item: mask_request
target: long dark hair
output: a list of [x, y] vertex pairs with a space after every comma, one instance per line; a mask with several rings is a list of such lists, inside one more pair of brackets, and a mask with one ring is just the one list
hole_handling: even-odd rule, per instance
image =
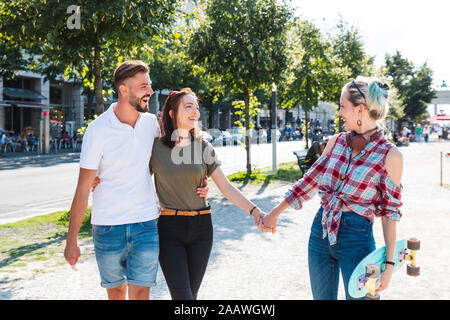
[[[179, 91], [174, 91], [170, 92], [164, 104], [159, 122], [160, 122], [160, 127], [162, 131], [162, 135], [160, 138], [163, 143], [171, 148], [174, 147], [176, 142], [180, 140], [179, 137], [177, 141], [172, 140], [172, 136], [174, 131], [178, 129], [177, 120], [176, 122], [179, 106], [180, 106], [182, 97], [186, 95], [190, 95], [194, 97], [198, 103], [198, 99], [194, 92], [189, 88], [184, 88]], [[196, 138], [202, 140], [202, 137], [199, 126], [190, 130], [190, 136], [192, 141]], [[172, 109], [172, 119], [169, 112], [170, 112]]]

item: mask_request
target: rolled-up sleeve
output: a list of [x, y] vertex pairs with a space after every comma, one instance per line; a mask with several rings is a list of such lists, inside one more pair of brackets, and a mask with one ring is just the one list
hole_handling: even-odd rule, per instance
[[377, 206], [378, 215], [382, 217], [386, 217], [396, 221], [400, 220], [402, 216], [400, 209], [402, 205], [401, 196], [403, 187], [402, 185], [398, 186], [395, 183], [389, 176], [387, 172], [385, 171], [381, 174], [379, 186], [378, 188], [381, 195], [380, 203]]
[[293, 208], [297, 210], [302, 209], [302, 203], [314, 197], [317, 193], [318, 189], [317, 189], [321, 175], [324, 173], [327, 161], [328, 161], [329, 155], [321, 156], [312, 166], [305, 175], [294, 184], [291, 189], [286, 192], [285, 197], [285, 201]]

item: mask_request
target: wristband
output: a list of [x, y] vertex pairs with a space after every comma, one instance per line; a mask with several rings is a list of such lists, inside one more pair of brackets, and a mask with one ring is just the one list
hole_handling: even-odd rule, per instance
[[252, 214], [255, 208], [256, 210], [257, 206], [255, 206], [250, 210], [249, 214], [252, 215]]
[[386, 260], [385, 263], [385, 264], [389, 264], [390, 265], [395, 266], [395, 262]]

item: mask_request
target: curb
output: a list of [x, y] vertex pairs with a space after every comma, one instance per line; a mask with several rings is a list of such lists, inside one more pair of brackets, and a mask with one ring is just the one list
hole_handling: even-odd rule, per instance
[[7, 157], [4, 158], [0, 157], [0, 162], [14, 161], [27, 160], [34, 160], [51, 158], [67, 156], [71, 156], [78, 155], [81, 153], [79, 152], [75, 152], [71, 153], [52, 154], [42, 155], [25, 156], [17, 157], [13, 157], [9, 158]]

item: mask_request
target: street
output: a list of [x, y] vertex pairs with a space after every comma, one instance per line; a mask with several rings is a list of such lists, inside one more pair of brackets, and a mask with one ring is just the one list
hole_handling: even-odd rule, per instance
[[[18, 221], [25, 218], [46, 214], [57, 211], [69, 209], [74, 195], [78, 176], [78, 171], [79, 154], [71, 154], [40, 157], [35, 157], [28, 159], [0, 159], [0, 224]], [[246, 170], [246, 152], [242, 146], [227, 146], [225, 147], [215, 147], [219, 158], [222, 162], [222, 169], [226, 175]], [[284, 141], [277, 143], [277, 162], [280, 163], [292, 161], [296, 161], [293, 151], [304, 149], [305, 143], [301, 141]], [[252, 145], [252, 165], [259, 168], [272, 165], [272, 144], [263, 144], [261, 145]]]

